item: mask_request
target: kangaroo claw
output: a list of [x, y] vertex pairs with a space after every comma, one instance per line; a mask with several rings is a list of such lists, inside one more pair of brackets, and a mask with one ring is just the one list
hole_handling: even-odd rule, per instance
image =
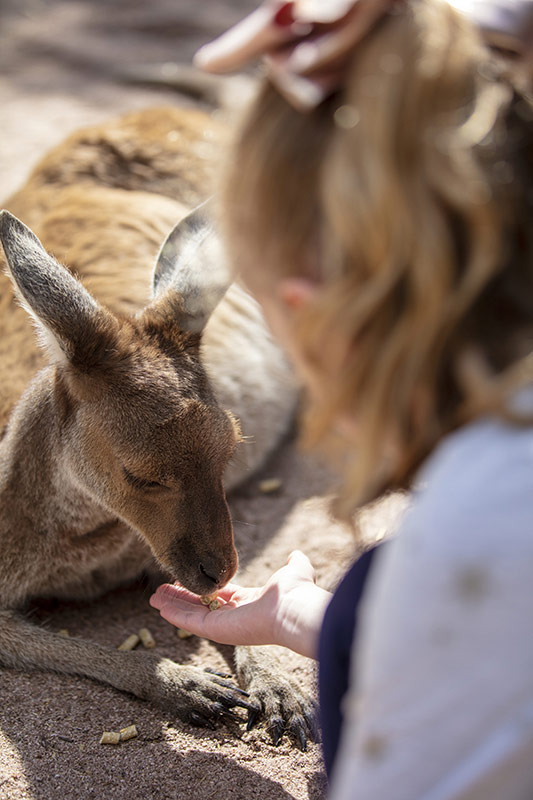
[[203, 671], [217, 676], [221, 678], [228, 679], [234, 678], [231, 674], [222, 672], [210, 667], [205, 667]]
[[312, 739], [312, 732], [310, 728], [306, 726], [306, 721], [302, 715], [294, 715], [287, 726], [287, 732], [291, 739], [302, 752], [307, 751], [307, 742], [308, 736]]
[[191, 711], [189, 715], [189, 723], [197, 727], [206, 727], [212, 730], [215, 730], [215, 725], [212, 720], [202, 714], [195, 711]]
[[267, 730], [272, 740], [273, 746], [278, 746], [282, 738], [283, 734], [285, 730], [285, 724], [284, 720], [280, 717], [273, 717], [270, 721], [267, 727]]
[[246, 729], [248, 731], [252, 729], [256, 724], [259, 718], [260, 714], [260, 707], [251, 707], [248, 713], [248, 717]]

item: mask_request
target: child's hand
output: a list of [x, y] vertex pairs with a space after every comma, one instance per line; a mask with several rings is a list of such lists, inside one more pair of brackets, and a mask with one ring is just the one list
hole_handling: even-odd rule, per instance
[[303, 655], [316, 658], [318, 636], [325, 609], [331, 597], [330, 593], [316, 586], [313, 567], [306, 556], [299, 551], [294, 551], [289, 557], [287, 565], [278, 570], [263, 587], [247, 588], [230, 583], [217, 593], [221, 606], [218, 610], [212, 611], [202, 604], [200, 598], [180, 586], [167, 584], [160, 586], [150, 600], [151, 605], [159, 610], [163, 618], [175, 625], [198, 635], [221, 643], [253, 645], [266, 644], [277, 644], [285, 646]]

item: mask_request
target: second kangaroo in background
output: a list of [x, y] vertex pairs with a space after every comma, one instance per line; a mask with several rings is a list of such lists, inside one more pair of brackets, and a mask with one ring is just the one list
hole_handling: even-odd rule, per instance
[[[223, 679], [148, 653], [112, 651], [82, 639], [62, 637], [28, 622], [20, 611], [34, 597], [91, 598], [158, 566], [197, 594], [210, 594], [230, 580], [237, 568], [231, 518], [224, 494], [258, 467], [287, 431], [297, 395], [288, 365], [265, 326], [257, 303], [238, 285], [230, 282], [221, 249], [204, 207], [187, 215], [189, 208], [205, 198], [221, 132], [205, 113], [170, 109], [143, 111], [75, 134], [41, 161], [23, 189], [8, 200], [0, 221], [0, 236], [7, 259], [7, 272], [0, 277], [0, 662], [7, 667], [51, 670], [95, 678], [150, 701], [185, 720], [208, 725], [237, 705], [248, 707], [252, 721], [262, 710], [275, 743], [285, 730], [303, 747], [313, 731], [312, 704], [261, 649], [237, 649], [237, 675], [249, 698]], [[240, 438], [240, 428], [251, 437], [235, 462], [230, 460]], [[37, 346], [30, 316], [43, 349]]]

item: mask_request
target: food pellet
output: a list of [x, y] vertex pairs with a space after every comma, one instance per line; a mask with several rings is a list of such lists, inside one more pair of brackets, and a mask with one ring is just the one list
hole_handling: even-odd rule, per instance
[[205, 595], [200, 598], [202, 603], [210, 608], [208, 609], [212, 611], [219, 608], [221, 604], [215, 593], [211, 595]]
[[111, 731], [105, 731], [102, 735], [99, 744], [113, 744], [115, 745], [119, 743], [121, 738], [121, 734], [117, 732]]
[[69, 637], [70, 635], [68, 629], [60, 629], [57, 634], [63, 637]]
[[277, 491], [282, 487], [282, 483], [281, 479], [277, 478], [268, 478], [270, 479], [265, 479], [259, 482], [258, 486], [260, 491], [265, 494], [273, 493]]
[[138, 645], [140, 641], [140, 637], [136, 634], [131, 634], [117, 649], [121, 651], [129, 651], [134, 649]]
[[177, 631], [178, 638], [183, 639], [187, 639], [193, 636], [194, 635], [190, 632], [180, 628], [178, 628]]
[[138, 736], [138, 732], [134, 724], [124, 728], [120, 730], [120, 734], [119, 735], [120, 741], [126, 741], [130, 739], [134, 738]]
[[155, 641], [149, 629], [145, 628], [141, 628], [138, 632], [138, 637], [139, 635], [140, 640], [144, 647], [150, 649], [155, 647]]

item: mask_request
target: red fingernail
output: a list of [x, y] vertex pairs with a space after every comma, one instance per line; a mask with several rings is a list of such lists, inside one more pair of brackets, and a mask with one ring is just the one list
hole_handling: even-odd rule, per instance
[[281, 27], [288, 27], [294, 23], [295, 19], [293, 11], [294, 9], [294, 2], [286, 2], [279, 8], [274, 17], [274, 23]]

